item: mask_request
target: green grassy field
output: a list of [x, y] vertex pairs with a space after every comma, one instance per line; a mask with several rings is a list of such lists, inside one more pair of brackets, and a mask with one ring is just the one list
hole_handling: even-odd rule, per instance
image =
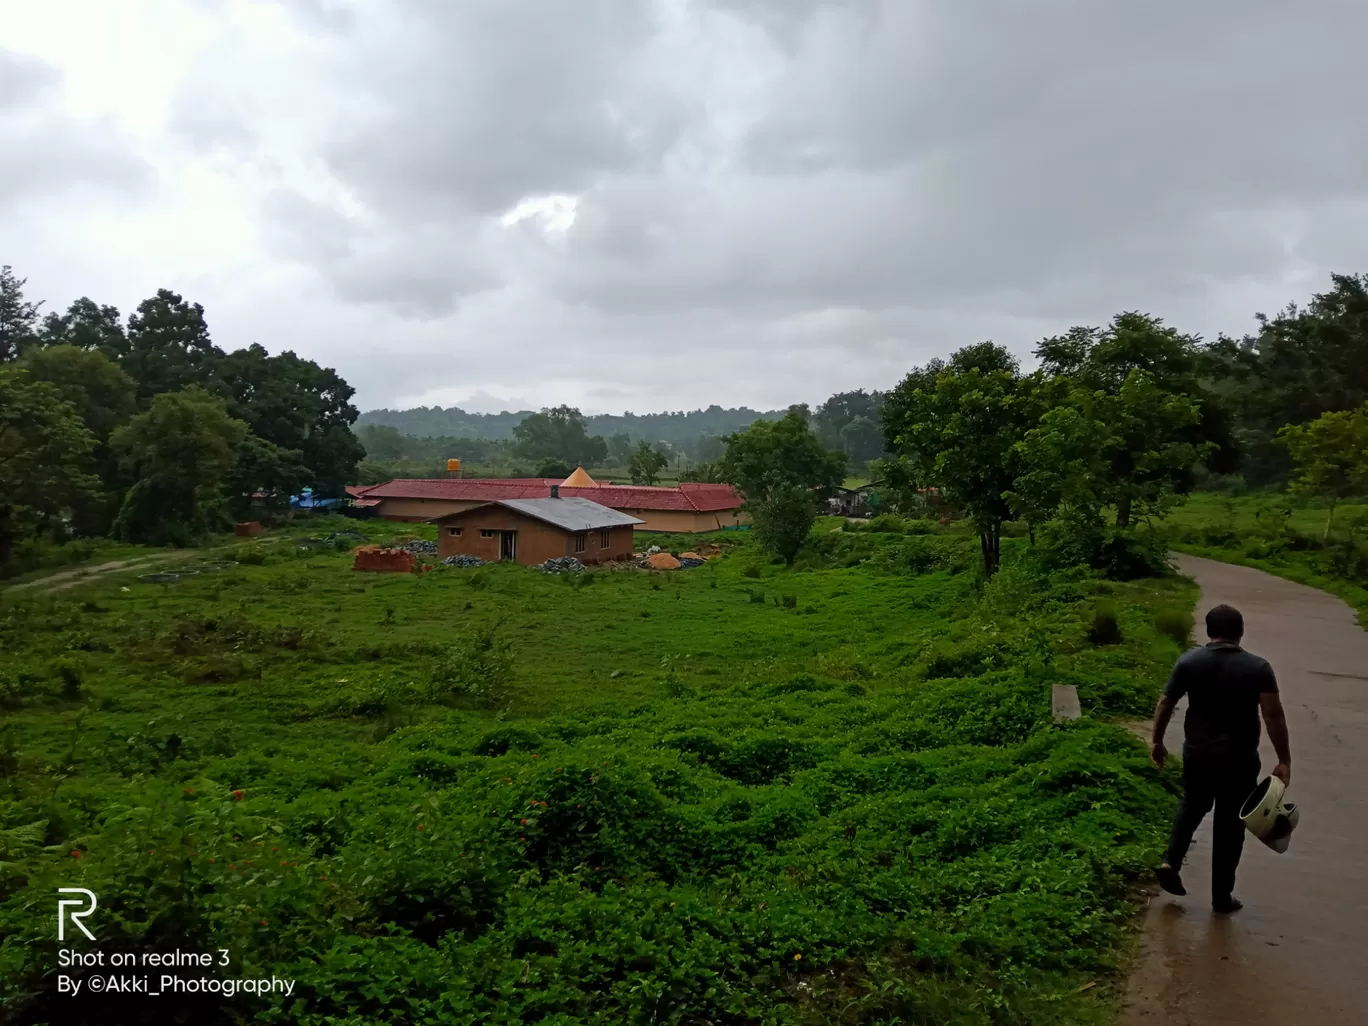
[[[1111, 1021], [1119, 957], [1129, 933], [1129, 884], [1153, 856], [1173, 801], [1171, 780], [1148, 765], [1141, 744], [1112, 720], [1146, 714], [1186, 629], [1193, 588], [1176, 578], [1115, 586], [1080, 573], [1045, 575], [1019, 560], [983, 587], [971, 538], [840, 531], [825, 521], [794, 570], [771, 565], [732, 533], [724, 557], [679, 573], [604, 571], [557, 577], [510, 565], [406, 575], [357, 575], [346, 551], [289, 537], [225, 551], [239, 565], [160, 585], [117, 574], [58, 593], [0, 593], [0, 794], [0, 1016], [9, 1023], [108, 1022], [115, 1005], [56, 994], [53, 889], [81, 885], [99, 893], [103, 950], [230, 949], [234, 975], [273, 974], [299, 981], [291, 998], [158, 998], [155, 1021], [321, 1023], [1063, 1023]], [[1049, 723], [1050, 684], [1077, 683], [1087, 716], [1063, 728]], [[1115, 617], [1121, 642], [1096, 645], [1089, 632]], [[362, 529], [383, 538], [411, 526], [369, 522]], [[339, 517], [294, 532], [356, 528]]]
[[[1361, 622], [1368, 622], [1368, 502], [1340, 502], [1331, 521], [1328, 503], [1273, 492], [1231, 496], [1213, 493], [1196, 493], [1167, 519], [1175, 549], [1253, 567], [1334, 593], [1358, 610]], [[1332, 524], [1329, 538], [1324, 537], [1327, 523]]]

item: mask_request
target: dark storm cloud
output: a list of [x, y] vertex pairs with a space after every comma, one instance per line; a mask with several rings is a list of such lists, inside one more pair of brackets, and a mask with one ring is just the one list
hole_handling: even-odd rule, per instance
[[[526, 196], [562, 191], [580, 196], [579, 218], [562, 251], [527, 255], [520, 267], [552, 295], [612, 313], [697, 306], [768, 311], [840, 307], [985, 306], [1012, 315], [1060, 317], [1122, 305], [1189, 299], [1217, 281], [1279, 275], [1288, 247], [1285, 229], [1268, 211], [1338, 202], [1368, 193], [1368, 133], [1355, 127], [1366, 84], [1355, 42], [1368, 27], [1368, 5], [1168, 2], [1131, 7], [1070, 0], [985, 4], [732, 0], [669, 4], [603, 0], [586, 5], [410, 3], [397, 36], [404, 48], [365, 54], [364, 92], [373, 109], [331, 147], [332, 168], [384, 220], [409, 224], [446, 218], [457, 232], [471, 213], [497, 214]], [[708, 39], [722, 17], [761, 30], [750, 38], [756, 66], [770, 68], [747, 128], [719, 148], [706, 122], [727, 116], [728, 93], [706, 95]], [[680, 157], [713, 144], [692, 166]]]
[[61, 113], [56, 106], [61, 77], [57, 70], [35, 59], [0, 49], [0, 206], [12, 206], [29, 198], [53, 195], [73, 186], [96, 186], [125, 192], [139, 188], [145, 181], [146, 167], [112, 127], [102, 122], [79, 122]]

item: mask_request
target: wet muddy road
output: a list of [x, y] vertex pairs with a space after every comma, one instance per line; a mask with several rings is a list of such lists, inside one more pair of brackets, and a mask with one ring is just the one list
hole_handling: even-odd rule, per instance
[[[1201, 618], [1211, 605], [1226, 601], [1243, 611], [1246, 622], [1245, 648], [1270, 659], [1278, 676], [1291, 734], [1293, 770], [1289, 799], [1301, 805], [1301, 820], [1288, 852], [1279, 856], [1248, 836], [1235, 890], [1246, 908], [1231, 917], [1214, 917], [1209, 906], [1210, 817], [1202, 826], [1182, 874], [1189, 895], [1180, 899], [1157, 891], [1146, 913], [1142, 954], [1130, 982], [1121, 1021], [1126, 1026], [1230, 1026], [1259, 1023], [1319, 1026], [1361, 1026], [1368, 1021], [1368, 634], [1356, 624], [1354, 612], [1334, 596], [1251, 569], [1182, 555], [1177, 565], [1201, 585], [1196, 637], [1206, 640]], [[1184, 701], [1166, 736], [1170, 752], [1181, 749]], [[1265, 737], [1262, 760], [1265, 774], [1275, 760]]]

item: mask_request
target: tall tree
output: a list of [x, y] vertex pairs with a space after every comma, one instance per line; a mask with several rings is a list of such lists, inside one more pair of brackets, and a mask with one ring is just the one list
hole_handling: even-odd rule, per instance
[[36, 341], [35, 327], [41, 302], [33, 303], [26, 300], [23, 290], [27, 280], [16, 278], [10, 265], [2, 265], [0, 269], [0, 362], [15, 360]]
[[647, 442], [641, 441], [630, 459], [628, 465], [628, 471], [633, 485], [652, 486], [658, 483], [660, 472], [668, 465], [669, 459], [665, 454], [653, 449]]
[[309, 479], [311, 473], [299, 451], [285, 449], [248, 432], [236, 446], [233, 468], [226, 476], [225, 494], [229, 511], [239, 519], [245, 518], [253, 506], [259, 505], [276, 512], [288, 509], [290, 497], [299, 494]]
[[739, 488], [745, 497], [744, 511], [750, 515], [761, 547], [791, 564], [811, 529], [820, 505], [842, 482], [845, 471], [845, 454], [826, 448], [809, 427], [809, 415], [806, 406], [795, 406], [776, 421], [756, 421], [747, 428], [726, 437], [726, 452], [716, 466], [717, 476]]
[[224, 399], [196, 386], [176, 392], [155, 395], [147, 410], [116, 430], [110, 443], [127, 471], [137, 478], [125, 499], [113, 530], [124, 540], [153, 544], [190, 544], [213, 526], [237, 463], [239, 447], [248, 436], [247, 424], [230, 416]]
[[64, 314], [50, 313], [44, 319], [39, 334], [42, 344], [47, 346], [64, 345], [100, 352], [111, 360], [120, 361], [128, 356], [128, 340], [117, 308], [109, 305], [100, 306], [86, 296], [74, 301]]
[[1065, 378], [1086, 391], [1118, 396], [1136, 371], [1146, 376], [1160, 391], [1187, 397], [1197, 414], [1181, 430], [1179, 439], [1193, 446], [1200, 454], [1194, 465], [1168, 477], [1176, 493], [1191, 489], [1197, 463], [1203, 463], [1215, 473], [1228, 473], [1238, 468], [1240, 457], [1231, 410], [1209, 380], [1209, 360], [1199, 339], [1164, 324], [1162, 319], [1136, 312], [1117, 314], [1106, 327], [1074, 327], [1064, 335], [1043, 340], [1036, 351], [1044, 374]]
[[1327, 412], [1355, 409], [1368, 399], [1368, 275], [1335, 275], [1327, 292], [1316, 295], [1306, 307], [1291, 305], [1273, 317], [1258, 314], [1259, 330], [1238, 341], [1223, 336], [1204, 350], [1204, 369], [1237, 415], [1242, 447], [1249, 455], [1244, 470], [1252, 484], [1284, 482], [1292, 471], [1287, 450], [1275, 437], [1283, 424], [1307, 424]]
[[[1188, 395], [1163, 390], [1149, 372], [1133, 368], [1116, 393], [1072, 386], [1066, 398], [1045, 404], [1051, 406], [1016, 446], [1019, 475], [1007, 494], [1014, 511], [1034, 526], [1060, 508], [1073, 522], [1100, 523], [1104, 507], [1115, 507], [1116, 527], [1126, 529], [1137, 516], [1162, 515], [1188, 483], [1191, 467], [1202, 459], [1211, 443], [1192, 443], [1190, 431], [1200, 416], [1197, 402]], [[1041, 385], [1056, 390], [1072, 385], [1067, 378], [1055, 378]]]
[[229, 398], [229, 413], [248, 424], [255, 435], [285, 450], [297, 451], [310, 471], [306, 480], [319, 495], [338, 496], [354, 478], [358, 462], [367, 454], [365, 448], [350, 430], [358, 415], [350, 401], [355, 390], [333, 370], [287, 351], [271, 357], [263, 347], [257, 344], [227, 354], [213, 362], [212, 387]]
[[161, 393], [177, 391], [193, 385], [204, 385], [209, 381], [214, 364], [224, 355], [211, 341], [202, 305], [187, 303], [179, 294], [160, 288], [154, 296], [141, 302], [129, 319], [126, 352], [120, 360], [121, 366], [138, 385], [139, 398], [144, 402]]
[[49, 383], [32, 380], [27, 372], [11, 367], [0, 367], [0, 571], [11, 565], [15, 542], [47, 525], [57, 525], [98, 488], [98, 481], [89, 471], [89, 456], [98, 443], [72, 404], [63, 399], [58, 389]]
[[600, 436], [591, 436], [587, 433], [585, 418], [578, 409], [563, 405], [529, 415], [513, 429], [515, 444], [514, 454], [519, 458], [537, 461], [548, 458], [554, 458], [573, 464], [588, 466], [600, 465], [607, 459], [608, 443]]
[[32, 380], [49, 383], [76, 410], [81, 420], [94, 436], [97, 443], [90, 456], [103, 488], [85, 494], [72, 510], [72, 524], [78, 534], [95, 535], [107, 533], [117, 510], [123, 489], [129, 484], [109, 450], [108, 443], [113, 431], [136, 413], [136, 385], [101, 351], [83, 349], [70, 345], [46, 345], [28, 349], [16, 365], [28, 372]]
[[726, 447], [720, 466], [725, 480], [737, 486], [749, 502], [762, 501], [779, 486], [793, 485], [807, 489], [815, 504], [829, 497], [844, 479], [845, 458], [843, 453], [825, 448], [810, 428], [805, 408], [794, 407], [778, 420], [758, 422], [725, 438]]
[[1368, 496], [1368, 401], [1354, 411], [1329, 411], [1306, 425], [1287, 425], [1278, 432], [1277, 439], [1290, 451], [1295, 471], [1291, 491], [1316, 496], [1329, 500], [1330, 507], [1322, 539], [1328, 538], [1337, 504], [1342, 499], [1358, 496]]
[[1016, 359], [1004, 348], [985, 343], [957, 352], [947, 364], [913, 370], [884, 400], [883, 421], [887, 445], [897, 455], [883, 464], [894, 486], [936, 489], [965, 512], [979, 534], [984, 570], [990, 576], [999, 568], [1001, 526], [1013, 513], [1006, 497], [1022, 468], [1017, 447], [1043, 411], [1040, 379], [1021, 376]]
[[608, 459], [614, 466], [623, 466], [629, 461], [633, 453], [631, 436], [625, 432], [620, 432], [607, 438]]

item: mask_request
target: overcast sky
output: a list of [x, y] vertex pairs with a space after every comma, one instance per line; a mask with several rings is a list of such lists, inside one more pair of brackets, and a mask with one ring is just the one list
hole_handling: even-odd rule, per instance
[[0, 0], [0, 256], [54, 309], [83, 294], [127, 311], [162, 286], [203, 304], [217, 344], [289, 349], [337, 368], [357, 389], [360, 407], [458, 404], [481, 411], [568, 402], [592, 413], [820, 401], [837, 389], [891, 386], [911, 365], [989, 337], [1027, 356], [1040, 336], [1137, 308], [1204, 335], [1248, 331], [1253, 316], [1324, 289], [1331, 271], [1368, 271], [1367, 4], [1360, 0], [1154, 0], [1141, 4], [1050, 0]]

